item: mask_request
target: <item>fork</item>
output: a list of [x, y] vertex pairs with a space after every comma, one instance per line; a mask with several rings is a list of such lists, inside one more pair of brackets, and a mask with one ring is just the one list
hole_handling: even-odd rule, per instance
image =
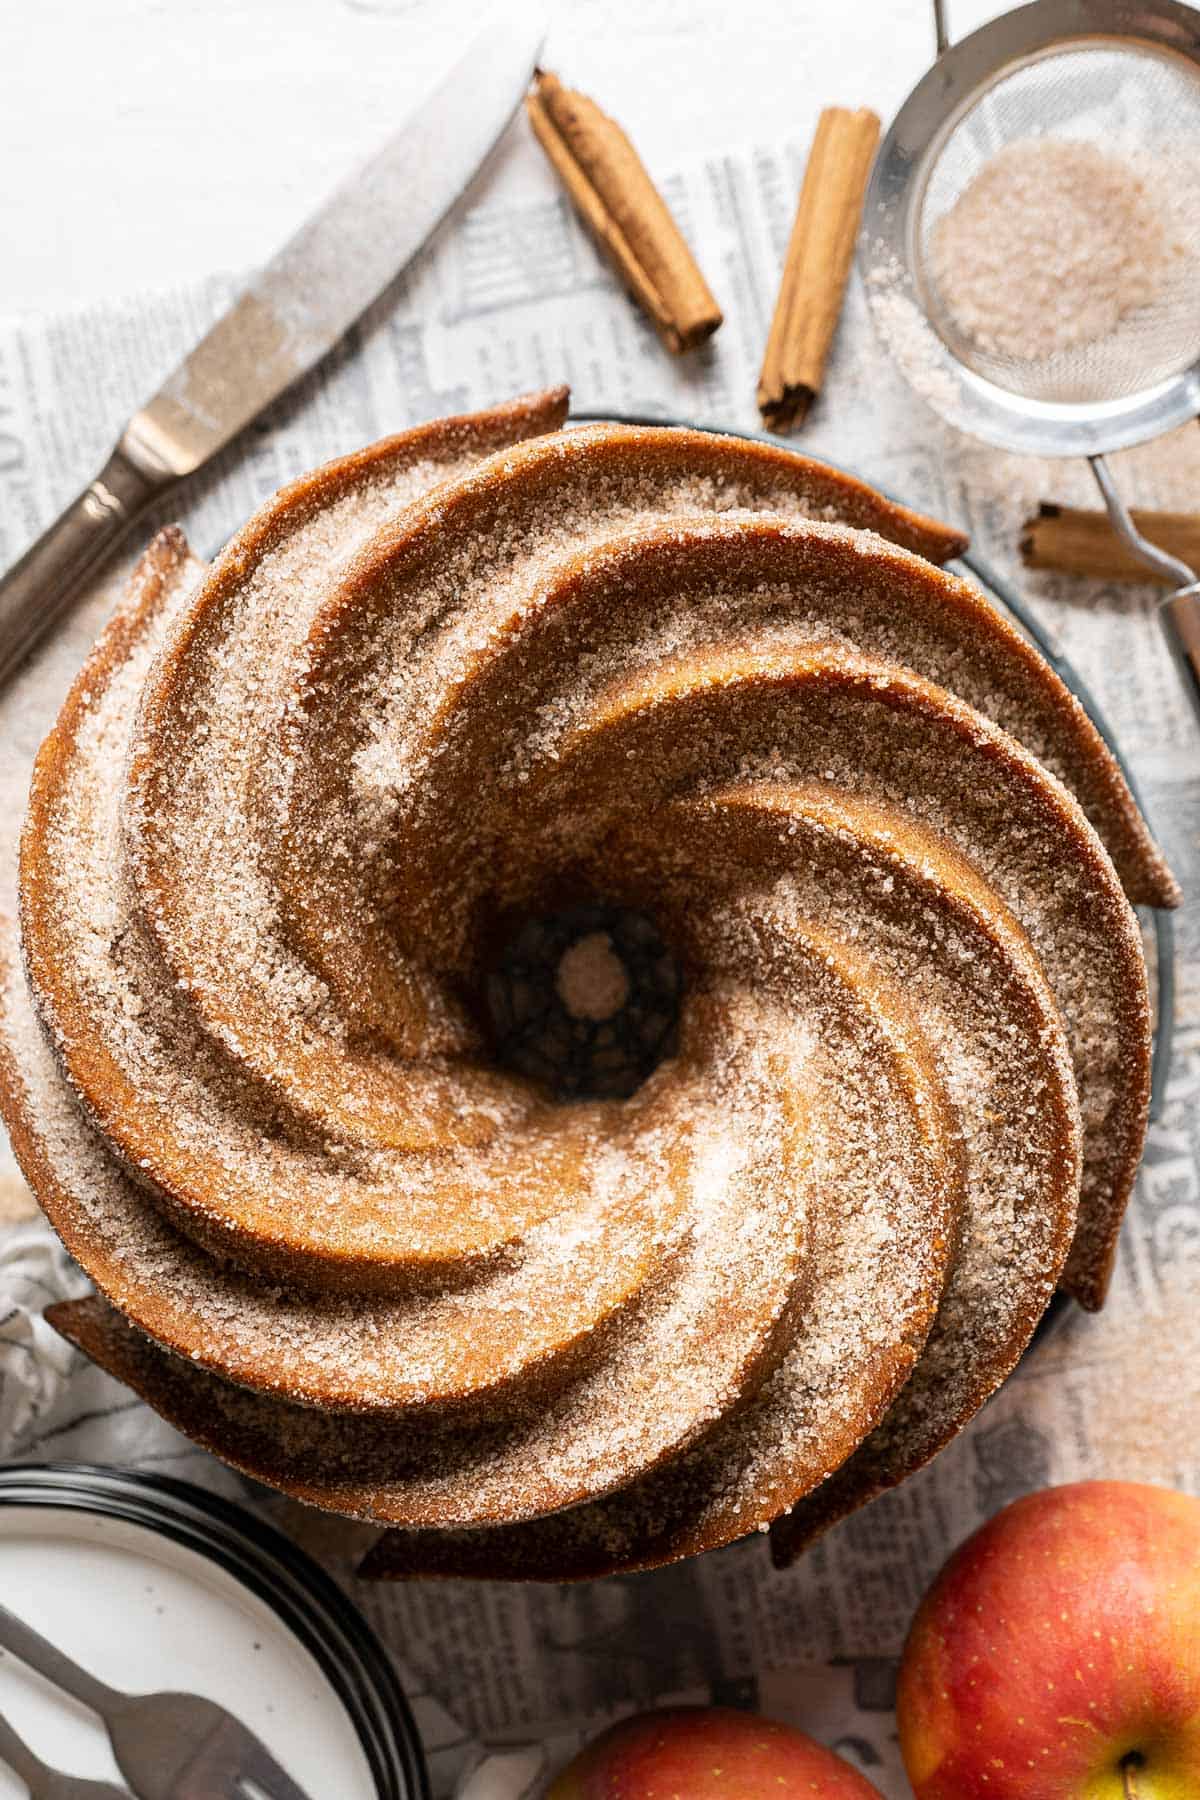
[[[218, 1703], [189, 1693], [130, 1694], [108, 1686], [73, 1661], [7, 1608], [0, 1604], [0, 1645], [101, 1717], [106, 1727], [117, 1766], [138, 1800], [310, 1800], [248, 1728]], [[113, 1800], [121, 1791], [86, 1783], [78, 1789], [48, 1790], [48, 1800]]]
[[19, 1736], [6, 1719], [0, 1714], [0, 1760], [8, 1764], [29, 1789], [30, 1800], [131, 1800], [128, 1792], [107, 1782], [93, 1780], [64, 1773], [45, 1764]]

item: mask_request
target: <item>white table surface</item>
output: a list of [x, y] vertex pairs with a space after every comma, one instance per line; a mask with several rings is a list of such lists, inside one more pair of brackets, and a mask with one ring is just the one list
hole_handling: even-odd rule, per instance
[[[283, 240], [325, 192], [400, 121], [488, 8], [468, 0], [4, 0], [0, 9], [0, 312], [36, 311], [253, 266]], [[869, 104], [888, 119], [933, 56], [930, 0], [550, 0], [545, 62], [614, 111], [654, 170], [710, 148], [806, 133], [823, 103]], [[487, 180], [553, 184], [521, 121]], [[979, 0], [950, 0], [953, 28], [965, 32], [1000, 8]]]

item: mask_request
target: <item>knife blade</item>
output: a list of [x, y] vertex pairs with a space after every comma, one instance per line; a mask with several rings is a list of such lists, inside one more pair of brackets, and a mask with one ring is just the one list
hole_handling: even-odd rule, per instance
[[2, 684], [76, 596], [82, 584], [142, 510], [178, 480], [197, 471], [302, 376], [312, 370], [412, 258], [469, 183], [516, 110], [532, 76], [545, 26], [539, 5], [507, 6], [491, 18], [431, 93], [380, 151], [340, 186], [273, 258], [128, 424], [100, 474], [0, 581], [0, 680]]

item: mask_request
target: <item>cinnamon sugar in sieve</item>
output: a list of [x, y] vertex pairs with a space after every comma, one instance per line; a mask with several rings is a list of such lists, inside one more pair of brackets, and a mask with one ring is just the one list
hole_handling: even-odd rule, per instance
[[1090, 349], [1112, 342], [1118, 330], [1153, 330], [1156, 309], [1200, 271], [1175, 217], [1177, 184], [1171, 161], [1145, 151], [1110, 151], [1089, 140], [1048, 136], [1016, 138], [988, 158], [933, 225], [929, 235], [929, 263], [943, 320], [978, 354], [1030, 367], [1070, 353], [1085, 359]]

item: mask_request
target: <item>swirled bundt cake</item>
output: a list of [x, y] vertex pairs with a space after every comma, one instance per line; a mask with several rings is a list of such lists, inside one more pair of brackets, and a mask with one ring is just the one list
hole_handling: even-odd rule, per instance
[[1131, 901], [1173, 905], [1176, 890], [1107, 748], [1049, 667], [973, 588], [938, 568], [963, 540], [829, 469], [781, 449], [679, 429], [565, 428], [566, 394], [559, 391], [387, 440], [284, 489], [205, 570], [173, 529], [154, 539], [36, 762], [21, 860], [22, 949], [6, 970], [1, 1071], [6, 1116], [32, 1187], [98, 1294], [53, 1310], [57, 1326], [203, 1445], [292, 1496], [392, 1527], [369, 1560], [375, 1571], [571, 1576], [646, 1566], [774, 1523], [780, 1557], [933, 1456], [1013, 1367], [1057, 1284], [1098, 1306], [1145, 1131], [1149, 1032], [1145, 969]]

